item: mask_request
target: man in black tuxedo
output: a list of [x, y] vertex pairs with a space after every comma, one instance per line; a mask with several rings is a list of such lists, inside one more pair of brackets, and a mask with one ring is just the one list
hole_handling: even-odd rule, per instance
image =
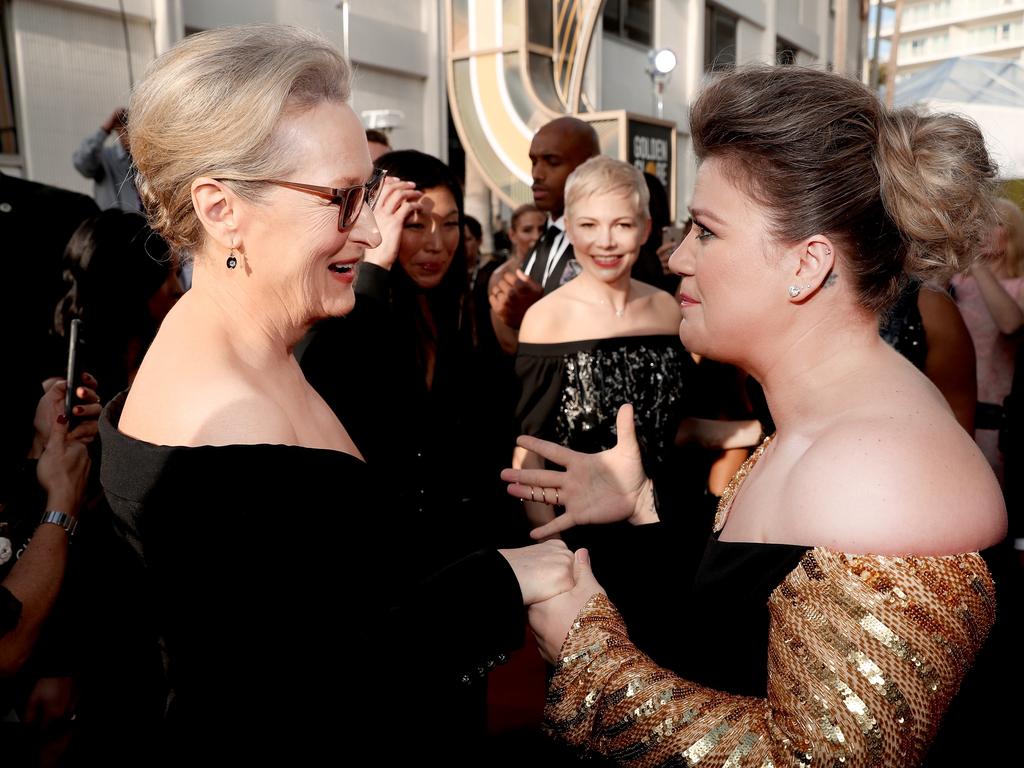
[[564, 187], [569, 174], [589, 158], [600, 154], [599, 138], [591, 125], [576, 118], [567, 116], [558, 118], [546, 124], [535, 134], [530, 147], [534, 201], [539, 209], [548, 213], [547, 228], [528, 256], [525, 264], [497, 270], [492, 277], [489, 292], [492, 324], [504, 350], [514, 354], [519, 326], [526, 311], [536, 300], [577, 276], [580, 270], [565, 232], [564, 211]]

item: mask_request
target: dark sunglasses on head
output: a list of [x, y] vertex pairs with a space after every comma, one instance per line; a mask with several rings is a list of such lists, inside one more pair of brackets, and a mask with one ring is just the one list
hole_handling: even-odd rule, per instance
[[[368, 181], [362, 184], [341, 188], [334, 188], [274, 179], [254, 180], [258, 183], [267, 183], [318, 196], [339, 207], [338, 230], [343, 231], [349, 229], [355, 224], [365, 202], [372, 210], [376, 203], [382, 186], [387, 175], [387, 171], [377, 170]], [[231, 179], [218, 179], [223, 182]]]

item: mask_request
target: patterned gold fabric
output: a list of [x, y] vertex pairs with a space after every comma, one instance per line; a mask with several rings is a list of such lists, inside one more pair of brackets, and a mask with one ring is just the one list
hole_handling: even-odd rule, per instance
[[[768, 696], [764, 699], [727, 694], [685, 681], [658, 667], [631, 643], [619, 614], [603, 594], [592, 597], [570, 630], [548, 696], [545, 718], [547, 730], [572, 744], [588, 748], [628, 766], [842, 766], [913, 766], [921, 761], [942, 717], [995, 620], [994, 585], [983, 559], [976, 553], [939, 557], [896, 557], [851, 555], [820, 548], [809, 550], [769, 598]], [[707, 664], [730, 664], [729, 658], [707, 658]]]

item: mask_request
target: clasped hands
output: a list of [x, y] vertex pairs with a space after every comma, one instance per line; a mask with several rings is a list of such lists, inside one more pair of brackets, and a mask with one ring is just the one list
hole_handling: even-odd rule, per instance
[[[548, 441], [526, 436], [518, 438], [517, 444], [562, 467], [564, 471], [537, 469], [505, 469], [501, 478], [509, 483], [508, 492], [517, 498], [555, 504], [557, 499], [564, 507], [564, 514], [530, 532], [533, 539], [545, 539], [579, 524], [611, 523], [625, 520], [635, 525], [659, 521], [653, 502], [653, 485], [644, 473], [635, 431], [632, 406], [624, 404], [617, 414], [618, 442], [614, 448], [597, 454], [583, 454]], [[519, 579], [525, 603], [529, 608], [529, 620], [543, 657], [550, 663], [556, 663], [563, 643], [578, 614], [593, 595], [604, 591], [593, 575], [588, 551], [582, 548], [573, 554], [560, 539], [551, 539], [539, 544], [515, 550], [501, 550]]]

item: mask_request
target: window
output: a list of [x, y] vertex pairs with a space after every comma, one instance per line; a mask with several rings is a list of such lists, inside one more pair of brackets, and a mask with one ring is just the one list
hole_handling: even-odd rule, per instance
[[6, 25], [6, 3], [0, 2], [0, 154], [18, 154], [18, 146], [16, 124], [14, 113], [12, 93], [12, 82], [10, 66], [10, 55], [7, 44], [8, 40]]
[[736, 65], [736, 42], [738, 18], [714, 5], [708, 5], [706, 11], [705, 44], [705, 71], [712, 71], [730, 69]]
[[780, 37], [776, 38], [776, 63], [780, 65], [791, 65], [796, 63], [797, 47]]
[[651, 45], [653, 38], [653, 0], [606, 0], [603, 12], [603, 27], [605, 33], [647, 46]]

